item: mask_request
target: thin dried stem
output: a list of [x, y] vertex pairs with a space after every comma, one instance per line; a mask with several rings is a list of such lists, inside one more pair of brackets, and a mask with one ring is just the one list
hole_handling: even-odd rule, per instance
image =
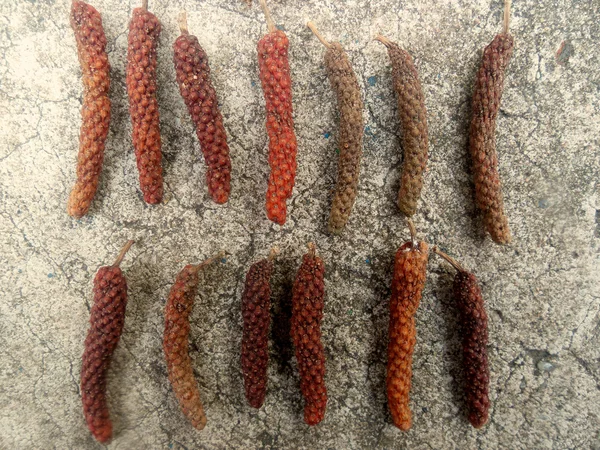
[[219, 253], [207, 259], [201, 263], [192, 267], [195, 272], [198, 272], [203, 268], [222, 258], [226, 255], [226, 251], [220, 251]]
[[133, 240], [129, 240], [121, 250], [114, 263], [113, 262], [113, 267], [119, 267], [119, 266], [128, 250], [129, 250], [134, 243], [134, 241]]
[[330, 48], [331, 44], [321, 35], [316, 26], [312, 21], [308, 21], [306, 25], [321, 42], [324, 45], [328, 48]]
[[187, 20], [187, 15], [185, 11], [181, 11], [178, 17], [178, 22], [181, 34], [189, 34]]
[[411, 239], [414, 246], [416, 243], [416, 228], [412, 219], [408, 218], [407, 221], [411, 237]]
[[148, 0], [142, 0], [142, 3], [141, 8], [144, 10], [148, 10]]
[[389, 39], [381, 35], [378, 35], [373, 39], [380, 42], [386, 46], [388, 48], [392, 46], [393, 42]]
[[276, 27], [266, 3], [266, 0], [260, 0], [260, 4], [266, 19], [268, 29], [269, 33], [276, 31]]
[[316, 255], [316, 245], [313, 243], [311, 242], [307, 244], [308, 249], [308, 253], [311, 257], [315, 257]]
[[437, 246], [436, 246], [432, 248], [433, 252], [437, 254], [447, 261], [449, 263], [457, 270], [460, 272], [468, 272], [463, 266], [459, 264], [456, 260], [440, 250]]
[[511, 0], [505, 0], [504, 7], [503, 28], [503, 32], [506, 34], [510, 33], [509, 32], [510, 14], [511, 4]]

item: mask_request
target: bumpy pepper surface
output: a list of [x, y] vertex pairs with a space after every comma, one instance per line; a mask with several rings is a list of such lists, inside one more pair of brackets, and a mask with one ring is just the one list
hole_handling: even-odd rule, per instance
[[165, 325], [163, 341], [163, 348], [167, 364], [168, 377], [183, 413], [197, 430], [202, 430], [205, 426], [207, 421], [201, 401], [199, 389], [193, 373], [192, 363], [188, 352], [190, 324], [189, 319], [197, 292], [198, 284], [198, 266], [186, 265], [177, 276], [176, 281], [171, 290], [165, 309]]
[[475, 428], [480, 428], [488, 422], [490, 402], [489, 397], [489, 380], [490, 376], [487, 351], [488, 335], [488, 320], [481, 290], [474, 275], [464, 271], [458, 271], [454, 280], [454, 294], [460, 316], [460, 323], [463, 340], [463, 366], [465, 377], [465, 391], [469, 415], [469, 420]]
[[342, 232], [349, 218], [357, 196], [362, 152], [362, 143], [364, 131], [363, 108], [363, 103], [358, 82], [347, 55], [339, 43], [333, 41], [327, 49], [325, 55], [325, 63], [329, 80], [337, 96], [338, 107], [340, 115], [340, 121], [338, 143], [340, 151], [336, 189], [332, 203], [328, 228], [331, 233], [338, 234]]
[[139, 175], [140, 185], [145, 201], [150, 204], [157, 204], [163, 199], [163, 184], [161, 142], [159, 123], [159, 111], [156, 96], [157, 85], [156, 81], [157, 47], [161, 26], [156, 16], [142, 8], [135, 8], [129, 26], [126, 81], [129, 100], [129, 108], [132, 124], [132, 135]]
[[321, 340], [321, 322], [323, 317], [324, 299], [324, 264], [321, 258], [317, 257], [313, 249], [305, 254], [294, 283], [292, 303], [291, 334], [300, 375], [301, 384], [301, 390], [305, 400], [304, 417], [305, 422], [310, 425], [316, 425], [324, 419], [327, 401], [327, 391], [325, 383], [325, 356], [323, 344]]
[[82, 70], [84, 90], [82, 113], [82, 122], [80, 130], [80, 143], [77, 168], [77, 179], [69, 198], [67, 209], [69, 215], [79, 218], [86, 214], [96, 193], [104, 156], [105, 143], [109, 130], [111, 103], [108, 95], [110, 84], [110, 68], [106, 51], [106, 37], [103, 29], [101, 17], [97, 10], [91, 6], [81, 1], [74, 0], [71, 9], [70, 22], [75, 34], [79, 60]]
[[102, 267], [98, 270], [94, 280], [94, 296], [93, 303], [90, 313], [90, 326], [85, 342], [80, 379], [81, 383], [81, 391], [84, 414], [89, 430], [97, 441], [104, 443], [108, 442], [112, 437], [112, 423], [110, 419], [106, 397], [106, 376], [109, 368], [112, 355], [118, 344], [123, 329], [127, 299], [127, 283], [119, 265], [125, 253], [133, 242], [130, 242], [122, 251], [114, 265]]
[[495, 242], [505, 244], [511, 242], [511, 236], [508, 221], [504, 211], [504, 206], [498, 167], [495, 132], [497, 115], [503, 93], [505, 72], [512, 54], [514, 43], [513, 37], [507, 33], [502, 33], [497, 35], [484, 51], [483, 58], [476, 80], [472, 104], [472, 117], [469, 144], [473, 167], [477, 206], [482, 210], [485, 227]]
[[428, 156], [428, 139], [427, 116], [423, 92], [417, 71], [410, 54], [394, 43], [385, 38], [380, 38], [381, 42], [387, 47], [392, 66], [392, 72], [394, 88], [396, 92], [398, 101], [398, 110], [403, 133], [402, 137], [404, 154], [400, 188], [398, 198], [398, 205], [401, 212], [410, 217], [415, 214], [423, 185], [423, 174], [426, 167]]
[[242, 298], [243, 334], [242, 345], [242, 369], [244, 378], [245, 394], [250, 405], [255, 408], [260, 408], [264, 401], [266, 392], [268, 361], [269, 357], [268, 350], [268, 338], [270, 322], [270, 296], [271, 292], [270, 279], [274, 263], [269, 259], [264, 259], [252, 265], [247, 274]]
[[387, 377], [386, 381], [388, 404], [394, 425], [404, 431], [410, 429], [412, 422], [412, 416], [409, 404], [409, 399], [412, 377], [412, 357], [416, 341], [416, 329], [414, 316], [420, 303], [423, 288], [425, 284], [428, 255], [428, 247], [426, 243], [421, 241], [416, 246], [410, 241], [403, 244], [396, 254], [390, 306], [389, 340], [388, 349]]
[[258, 43], [258, 54], [260, 78], [266, 104], [266, 124], [269, 140], [269, 164], [271, 171], [269, 178], [266, 199], [266, 210], [268, 218], [272, 221], [281, 225], [285, 223], [287, 211], [286, 200], [291, 197], [295, 180], [297, 165], [296, 161], [297, 149], [297, 143], [294, 128], [292, 101], [291, 78], [288, 57], [289, 41], [285, 33], [279, 29], [268, 33]]
[[214, 201], [219, 204], [227, 202], [230, 192], [231, 163], [223, 119], [219, 109], [216, 93], [211, 82], [207, 55], [195, 36], [184, 32], [174, 43], [174, 63], [180, 92], [196, 127], [196, 131], [204, 157], [205, 161], [208, 166], [206, 176], [209, 193]]

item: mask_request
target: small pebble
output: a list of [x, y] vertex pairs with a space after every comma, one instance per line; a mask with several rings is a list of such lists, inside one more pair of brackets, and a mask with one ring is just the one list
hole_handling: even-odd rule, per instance
[[537, 368], [542, 372], [552, 372], [555, 368], [555, 366], [551, 363], [547, 361], [539, 361], [537, 364]]

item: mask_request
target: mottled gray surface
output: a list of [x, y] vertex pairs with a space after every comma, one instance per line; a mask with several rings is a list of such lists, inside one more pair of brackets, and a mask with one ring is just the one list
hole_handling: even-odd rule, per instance
[[[150, 8], [164, 24], [159, 53], [159, 93], [166, 187], [165, 204], [148, 208], [141, 199], [132, 149], [124, 79], [128, 19], [134, 6], [115, 0], [93, 0], [104, 17], [112, 73], [113, 115], [99, 191], [89, 215], [77, 222], [66, 215], [66, 201], [74, 179], [82, 89], [67, 0], [0, 1], [0, 296], [0, 449], [97, 448], [84, 423], [79, 388], [80, 359], [88, 322], [93, 277], [99, 266], [110, 263], [127, 238], [137, 240], [123, 264], [130, 290], [125, 329], [109, 375], [109, 402], [114, 425], [113, 449], [180, 448], [557, 448], [600, 448], [600, 189], [598, 183], [600, 168], [600, 4], [596, 1], [515, 1], [512, 28], [516, 41], [498, 125], [500, 167], [514, 243], [501, 249], [482, 233], [480, 217], [475, 210], [466, 142], [470, 94], [481, 51], [500, 28], [502, 4], [499, 0], [438, 0], [270, 1], [273, 16], [290, 36], [296, 129], [299, 143], [297, 180], [287, 225], [281, 228], [266, 220], [263, 204], [268, 172], [263, 100], [257, 73], [256, 43], [267, 30], [260, 9], [236, 0], [176, 1], [150, 0]], [[461, 388], [460, 343], [451, 293], [452, 269], [433, 256], [418, 320], [412, 399], [415, 426], [406, 434], [391, 426], [384, 391], [389, 290], [394, 250], [407, 238], [407, 230], [395, 206], [401, 154], [389, 62], [384, 47], [371, 39], [378, 31], [401, 43], [414, 55], [423, 80], [429, 116], [431, 151], [422, 204], [415, 219], [421, 236], [446, 249], [478, 274], [490, 314], [491, 422], [479, 432], [466, 422]], [[304, 425], [295, 361], [286, 362], [285, 341], [273, 344], [267, 400], [259, 412], [245, 405], [239, 360], [241, 335], [240, 297], [246, 268], [276, 243], [283, 249], [274, 280], [275, 310], [285, 301], [306, 242], [315, 240], [327, 265], [324, 334], [330, 400], [325, 421], [314, 429]], [[225, 206], [215, 206], [207, 196], [197, 140], [174, 80], [171, 45], [177, 36], [176, 16], [184, 6], [189, 12], [189, 26], [208, 52], [229, 138], [233, 164], [232, 200]], [[336, 169], [336, 116], [333, 96], [323, 68], [323, 47], [303, 25], [311, 17], [327, 37], [342, 40], [356, 69], [367, 102], [365, 152], [359, 197], [346, 233], [338, 238], [324, 234]], [[209, 421], [204, 432], [194, 431], [179, 411], [167, 381], [161, 345], [164, 300], [178, 270], [186, 263], [200, 261], [223, 247], [232, 252], [226, 263], [207, 269], [192, 318], [191, 351]], [[285, 329], [284, 313], [277, 312], [278, 330]], [[555, 54], [564, 39], [569, 43], [557, 61]]]

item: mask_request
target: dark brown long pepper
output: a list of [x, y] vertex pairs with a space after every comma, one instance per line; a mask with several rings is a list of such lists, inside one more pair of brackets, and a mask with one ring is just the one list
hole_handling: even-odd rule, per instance
[[472, 119], [470, 129], [469, 147], [472, 160], [477, 205], [483, 213], [484, 226], [496, 243], [505, 244], [511, 242], [511, 237], [508, 220], [505, 214], [501, 185], [498, 169], [498, 160], [496, 150], [496, 121], [504, 86], [504, 75], [513, 51], [514, 41], [508, 30], [510, 7], [510, 0], [505, 0], [504, 29], [484, 50], [482, 62], [476, 78], [472, 104]]
[[375, 37], [387, 47], [392, 66], [393, 85], [397, 95], [399, 115], [403, 133], [402, 137], [404, 153], [400, 188], [398, 196], [398, 206], [402, 213], [409, 217], [415, 214], [421, 194], [423, 183], [423, 174], [426, 167], [428, 156], [428, 138], [427, 113], [424, 101], [424, 96], [417, 70], [409, 53], [401, 48], [397, 44], [382, 36]]
[[107, 41], [102, 24], [101, 16], [95, 8], [90, 5], [78, 0], [74, 0], [71, 7], [70, 22], [75, 34], [79, 60], [82, 71], [84, 90], [78, 161], [77, 168], [77, 179], [70, 195], [67, 208], [68, 214], [76, 218], [84, 216], [89, 210], [97, 189], [104, 156], [105, 143], [109, 130], [111, 103], [108, 95], [110, 84], [110, 67], [106, 50]]
[[257, 46], [260, 78], [265, 100], [266, 112], [266, 126], [269, 139], [269, 164], [271, 171], [269, 177], [266, 198], [266, 209], [267, 217], [272, 221], [281, 225], [285, 223], [287, 215], [286, 201], [292, 196], [297, 167], [297, 142], [294, 129], [291, 81], [289, 62], [289, 41], [287, 36], [283, 31], [276, 28], [268, 9], [265, 0], [259, 0], [267, 21], [268, 33], [259, 41]]
[[82, 357], [81, 380], [81, 391], [84, 414], [88, 428], [96, 440], [102, 443], [108, 442], [112, 437], [112, 423], [110, 419], [106, 396], [106, 378], [112, 355], [118, 344], [123, 329], [127, 299], [127, 285], [126, 280], [119, 266], [134, 241], [128, 241], [112, 266], [101, 267], [96, 274], [94, 281], [94, 296], [93, 303], [90, 313], [90, 326], [85, 342], [85, 349]]
[[207, 55], [195, 36], [188, 34], [186, 16], [183, 12], [180, 16], [180, 26], [181, 34], [174, 43], [174, 63], [180, 92], [196, 127], [196, 131], [207, 167], [206, 177], [209, 193], [214, 201], [219, 204], [225, 203], [229, 199], [230, 189], [231, 164], [226, 134], [215, 90], [211, 82]]
[[434, 247], [434, 252], [446, 259], [457, 271], [454, 280], [453, 290], [457, 308], [460, 316], [459, 320], [463, 341], [463, 367], [465, 379], [465, 384], [464, 388], [468, 410], [468, 417], [471, 424], [476, 428], [482, 428], [488, 421], [490, 404], [489, 393], [490, 376], [487, 351], [488, 335], [488, 320], [483, 297], [476, 276], [465, 269], [455, 260]]
[[161, 29], [161, 25], [155, 15], [147, 11], [147, 0], [143, 0], [142, 8], [135, 8], [129, 26], [126, 81], [129, 100], [129, 108], [132, 124], [132, 135], [139, 175], [140, 187], [146, 202], [150, 204], [157, 204], [163, 199], [163, 184], [161, 142], [159, 122], [159, 111], [156, 96], [157, 85], [156, 78], [157, 56], [157, 45]]
[[224, 254], [222, 253], [198, 265], [186, 265], [177, 276], [175, 283], [171, 289], [165, 308], [165, 326], [163, 340], [163, 348], [166, 360], [169, 380], [182, 411], [196, 429], [201, 430], [205, 427], [207, 420], [201, 401], [198, 386], [194, 376], [191, 360], [188, 352], [190, 324], [189, 319], [197, 292], [198, 286], [198, 272], [207, 265], [221, 258]]
[[404, 431], [410, 429], [412, 422], [412, 414], [409, 404], [412, 379], [412, 357], [416, 343], [416, 335], [415, 314], [419, 305], [426, 279], [426, 270], [428, 258], [428, 246], [424, 241], [416, 242], [415, 237], [414, 227], [410, 221], [412, 239], [401, 246], [396, 253], [390, 305], [389, 339], [388, 350], [387, 376], [386, 381], [388, 404], [394, 425]]
[[255, 408], [261, 408], [266, 395], [268, 362], [269, 358], [268, 349], [268, 338], [270, 322], [270, 299], [271, 291], [270, 280], [273, 267], [273, 260], [278, 250], [273, 249], [268, 257], [253, 264], [246, 275], [245, 286], [242, 299], [243, 334], [241, 363], [244, 380], [246, 398], [251, 406]]
[[325, 65], [332, 88], [336, 93], [340, 118], [338, 143], [340, 151], [336, 189], [332, 203], [328, 227], [329, 233], [338, 234], [343, 231], [349, 218], [357, 196], [362, 152], [362, 142], [364, 133], [363, 102], [358, 82], [347, 55], [339, 42], [330, 43], [321, 36], [316, 27], [311, 21], [306, 24], [318, 38], [327, 48], [325, 55]]
[[309, 425], [315, 425], [321, 422], [324, 417], [328, 398], [325, 382], [325, 356], [323, 344], [321, 338], [321, 323], [323, 316], [325, 287], [324, 282], [324, 263], [316, 254], [315, 244], [309, 244], [309, 252], [303, 256], [303, 261], [298, 271], [293, 288], [291, 328], [291, 334], [300, 375], [300, 387], [305, 400], [304, 415], [304, 421]]

